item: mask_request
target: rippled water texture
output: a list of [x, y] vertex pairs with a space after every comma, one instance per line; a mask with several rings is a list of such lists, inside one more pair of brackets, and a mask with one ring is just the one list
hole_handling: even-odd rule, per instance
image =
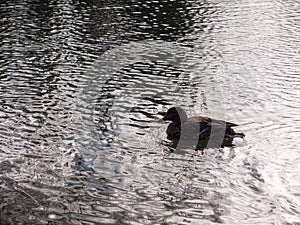
[[[300, 43], [300, 2], [294, 0], [214, 1], [178, 0], [170, 1], [7, 1], [0, 2], [0, 214], [1, 224], [216, 224], [300, 224], [300, 110]], [[160, 121], [166, 110], [172, 105], [183, 106], [190, 116], [200, 114], [241, 124], [235, 130], [246, 133], [246, 139], [235, 139], [235, 147], [213, 148], [197, 151], [188, 146], [171, 148], [165, 133], [167, 124]]]

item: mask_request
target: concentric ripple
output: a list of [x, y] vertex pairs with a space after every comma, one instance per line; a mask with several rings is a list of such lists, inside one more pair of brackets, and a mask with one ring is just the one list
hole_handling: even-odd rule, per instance
[[[0, 2], [0, 224], [235, 224], [299, 224], [300, 206], [300, 172], [299, 139], [300, 130], [299, 53], [299, 3], [295, 1], [246, 0], [238, 1], [141, 1], [137, 0], [125, 1], [14, 1], [8, 0]], [[236, 130], [246, 134], [245, 139], [235, 139], [233, 148], [208, 148], [202, 151], [195, 151], [193, 146], [174, 145], [165, 137], [168, 124], [160, 121], [167, 109], [174, 105], [183, 107], [190, 116], [205, 115], [239, 124]]]

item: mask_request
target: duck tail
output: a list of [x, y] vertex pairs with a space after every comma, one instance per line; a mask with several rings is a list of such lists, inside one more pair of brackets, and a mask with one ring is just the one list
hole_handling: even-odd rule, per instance
[[243, 133], [235, 133], [234, 135], [235, 137], [239, 137], [244, 138], [245, 136], [245, 134]]

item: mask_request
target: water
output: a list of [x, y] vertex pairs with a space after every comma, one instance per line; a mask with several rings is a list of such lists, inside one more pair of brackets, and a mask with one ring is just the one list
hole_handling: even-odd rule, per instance
[[[300, 50], [299, 1], [244, 0], [239, 2], [227, 1], [61, 1], [6, 1], [0, 3], [1, 42], [0, 49], [0, 170], [1, 224], [242, 224], [300, 224], [300, 166], [299, 143], [300, 125], [300, 95], [299, 86]], [[237, 130], [246, 134], [245, 140], [235, 139], [235, 147], [213, 148], [197, 151], [192, 148], [178, 148], [173, 151], [167, 143], [165, 131], [167, 124], [160, 122], [164, 112], [172, 105], [182, 105], [190, 115], [202, 114], [240, 124]]]

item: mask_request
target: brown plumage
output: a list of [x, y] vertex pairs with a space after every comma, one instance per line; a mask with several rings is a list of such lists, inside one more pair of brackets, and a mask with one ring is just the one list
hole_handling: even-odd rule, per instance
[[169, 139], [186, 139], [197, 138], [200, 140], [205, 140], [222, 135], [223, 135], [224, 140], [231, 140], [235, 137], [242, 137], [246, 136], [242, 133], [237, 133], [231, 128], [238, 125], [234, 123], [228, 122], [222, 120], [218, 120], [207, 117], [198, 116], [196, 117], [192, 117], [188, 118], [184, 110], [180, 107], [171, 107], [167, 112], [163, 119], [163, 120], [167, 121], [171, 121], [167, 129], [167, 134]]

